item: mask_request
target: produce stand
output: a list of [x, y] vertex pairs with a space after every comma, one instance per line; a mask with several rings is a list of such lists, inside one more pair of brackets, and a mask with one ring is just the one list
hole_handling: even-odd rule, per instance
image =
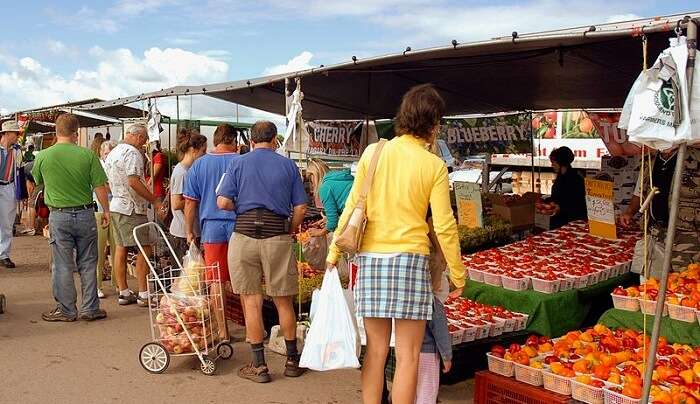
[[483, 303], [502, 306], [510, 310], [517, 310], [530, 316], [526, 330], [532, 332], [552, 337], [559, 336], [571, 330], [580, 328], [586, 325], [592, 325], [604, 310], [612, 306], [608, 297], [615, 286], [633, 284], [635, 278], [634, 274], [627, 273], [583, 289], [576, 289], [550, 294], [541, 293], [533, 290], [519, 291], [513, 291], [469, 280], [464, 290], [463, 296]]
[[515, 379], [498, 375], [489, 371], [481, 371], [476, 373], [475, 378], [475, 383], [474, 404], [504, 403], [543, 404], [557, 404], [572, 403], [576, 402], [571, 397], [551, 392], [539, 387], [535, 387], [515, 380]]
[[[661, 324], [660, 335], [664, 337], [671, 343], [676, 343], [687, 344], [695, 346], [700, 346], [700, 326], [697, 322], [691, 323], [672, 319], [669, 317], [662, 317]], [[632, 312], [613, 308], [605, 312], [598, 322], [610, 328], [628, 328], [640, 331], [644, 330], [644, 315], [640, 312]], [[647, 316], [646, 325], [647, 331], [650, 331], [654, 316]]]

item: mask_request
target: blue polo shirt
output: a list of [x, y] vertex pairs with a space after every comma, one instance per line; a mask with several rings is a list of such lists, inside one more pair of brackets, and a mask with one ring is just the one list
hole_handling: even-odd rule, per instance
[[256, 208], [265, 208], [279, 215], [286, 217], [291, 216], [293, 206], [297, 206], [307, 203], [307, 197], [299, 170], [292, 160], [282, 156], [270, 149], [256, 149], [234, 160], [228, 168], [217, 191], [217, 195], [225, 197], [234, 201], [236, 214], [239, 215]]
[[228, 166], [240, 156], [236, 153], [209, 153], [195, 161], [186, 174], [184, 185], [183, 197], [199, 202], [199, 215], [202, 243], [227, 243], [235, 226], [235, 212], [218, 209], [216, 202], [216, 190], [219, 183]]

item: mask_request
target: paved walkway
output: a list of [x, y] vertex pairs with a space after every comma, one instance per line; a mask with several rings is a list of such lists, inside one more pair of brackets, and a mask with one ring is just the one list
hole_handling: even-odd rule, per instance
[[[273, 383], [260, 386], [238, 378], [235, 371], [250, 359], [246, 343], [234, 344], [234, 357], [228, 361], [219, 361], [217, 375], [209, 377], [199, 373], [197, 360], [190, 358], [173, 358], [169, 368], [163, 375], [151, 375], [142, 369], [138, 360], [139, 348], [150, 339], [147, 310], [136, 306], [118, 307], [113, 291], [101, 304], [108, 313], [108, 319], [96, 322], [48, 323], [41, 321], [40, 313], [53, 306], [48, 264], [48, 247], [45, 239], [38, 237], [20, 237], [15, 239], [13, 259], [19, 267], [13, 270], [0, 269], [0, 293], [7, 295], [8, 311], [0, 316], [0, 403], [131, 403], [135, 402], [164, 403], [178, 402], [205, 403], [360, 403], [359, 371], [347, 370], [328, 372], [311, 372], [299, 379], [285, 379], [282, 375], [283, 357], [268, 352], [268, 362], [273, 373]], [[470, 382], [452, 386], [443, 386], [440, 403], [469, 403], [472, 395]], [[236, 329], [235, 334], [242, 335], [242, 329]]]

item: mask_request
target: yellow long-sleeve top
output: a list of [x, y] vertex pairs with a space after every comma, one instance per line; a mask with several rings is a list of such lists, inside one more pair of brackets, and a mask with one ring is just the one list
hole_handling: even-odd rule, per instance
[[[434, 228], [449, 267], [450, 279], [456, 287], [463, 287], [465, 283], [465, 270], [461, 260], [457, 227], [451, 207], [447, 167], [440, 158], [427, 150], [425, 141], [412, 135], [404, 135], [387, 142], [382, 151], [367, 199], [367, 225], [361, 247], [359, 252], [384, 253], [413, 253], [430, 255], [430, 243], [427, 235], [429, 230], [426, 218], [429, 206], [431, 209]], [[368, 146], [360, 159], [355, 180], [337, 227], [336, 236], [341, 233], [358, 201], [376, 145]], [[333, 243], [328, 254], [328, 262], [336, 264], [341, 253]]]

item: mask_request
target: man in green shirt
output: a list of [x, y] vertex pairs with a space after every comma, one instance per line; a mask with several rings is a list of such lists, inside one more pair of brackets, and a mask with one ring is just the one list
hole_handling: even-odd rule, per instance
[[[42, 314], [44, 321], [75, 321], [78, 317], [83, 320], [90, 321], [106, 317], [106, 312], [99, 307], [96, 279], [97, 245], [97, 225], [94, 213], [93, 189], [103, 210], [101, 224], [104, 228], [110, 225], [110, 215], [106, 175], [96, 155], [87, 149], [77, 146], [79, 123], [77, 117], [71, 114], [62, 114], [56, 121], [57, 144], [41, 152], [36, 158], [32, 172], [37, 185], [44, 184], [45, 188], [44, 199], [50, 210], [49, 223], [50, 241], [53, 257], [53, 267], [52, 274], [53, 294], [57, 304], [55, 309]], [[82, 295], [82, 306], [79, 314], [76, 307], [76, 291], [72, 272], [78, 272], [81, 279]]]

